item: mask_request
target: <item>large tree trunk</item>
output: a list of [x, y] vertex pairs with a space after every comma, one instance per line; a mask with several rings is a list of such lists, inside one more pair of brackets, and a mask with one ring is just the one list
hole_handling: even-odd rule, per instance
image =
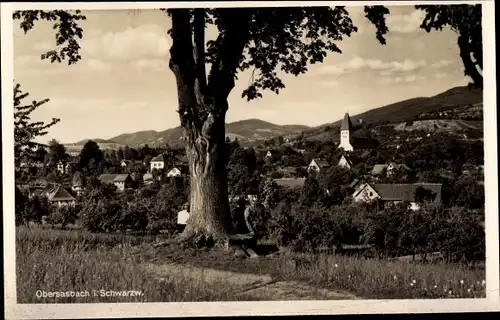
[[203, 137], [197, 142], [187, 141], [186, 152], [189, 161], [190, 181], [190, 217], [187, 223], [186, 232], [189, 236], [196, 235], [202, 235], [211, 237], [216, 240], [225, 240], [227, 236], [232, 230], [232, 226], [228, 198], [228, 188], [225, 164], [225, 136], [224, 117], [222, 116], [215, 121], [211, 125], [206, 121], [205, 127], [211, 126], [211, 137], [205, 141]]
[[234, 76], [248, 36], [247, 24], [241, 16], [236, 17], [230, 10], [222, 14], [232, 27], [217, 37], [219, 55], [214, 60], [208, 80], [205, 68], [205, 9], [194, 9], [192, 24], [189, 9], [171, 9], [172, 25], [172, 40], [170, 66], [176, 78], [180, 120], [183, 128], [190, 174], [190, 215], [186, 227], [179, 240], [205, 240], [226, 241], [232, 230], [232, 224], [229, 208], [225, 162], [225, 115], [228, 108], [227, 98], [234, 85]]

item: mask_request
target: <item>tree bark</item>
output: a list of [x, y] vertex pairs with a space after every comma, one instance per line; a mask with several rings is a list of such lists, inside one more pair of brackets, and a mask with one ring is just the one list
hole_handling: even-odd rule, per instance
[[204, 126], [206, 128], [210, 127], [211, 133], [209, 137], [203, 137], [197, 142], [189, 141], [186, 146], [186, 152], [189, 160], [190, 178], [190, 217], [187, 224], [187, 233], [194, 234], [202, 234], [211, 237], [215, 240], [225, 240], [232, 231], [232, 226], [228, 200], [227, 181], [225, 163], [225, 142], [224, 144], [225, 137], [224, 116], [222, 115], [208, 125]]

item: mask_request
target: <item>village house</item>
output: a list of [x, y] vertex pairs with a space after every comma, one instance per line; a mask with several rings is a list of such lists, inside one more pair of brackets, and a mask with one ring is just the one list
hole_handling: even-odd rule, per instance
[[330, 167], [330, 165], [325, 159], [317, 158], [316, 159], [312, 159], [310, 163], [307, 168], [308, 171], [320, 172]]
[[57, 164], [57, 171], [62, 174], [64, 174], [68, 171], [66, 170], [67, 168], [67, 163], [63, 161], [59, 161]]
[[143, 162], [139, 160], [123, 160], [120, 162], [120, 166], [123, 168], [127, 168], [132, 170], [141, 169], [143, 165]]
[[371, 172], [372, 177], [373, 176], [378, 176], [385, 172], [387, 176], [390, 176], [395, 173], [399, 171], [403, 171], [407, 172], [411, 170], [409, 167], [404, 164], [398, 164], [394, 162], [390, 162], [389, 164], [375, 164]]
[[302, 188], [305, 182], [306, 178], [281, 178], [279, 179], [273, 179], [275, 183], [279, 186], [283, 187], [296, 188]]
[[359, 159], [355, 156], [353, 155], [342, 155], [338, 163], [338, 166], [350, 169], [354, 166], [359, 163]]
[[83, 150], [83, 145], [79, 145], [74, 144], [70, 145], [65, 145], [66, 151], [67, 154], [73, 157], [76, 157], [80, 155], [81, 153], [82, 148]]
[[62, 185], [58, 184], [54, 184], [36, 193], [40, 196], [46, 197], [50, 204], [55, 207], [70, 206], [75, 205], [75, 199]]
[[152, 183], [153, 183], [154, 179], [152, 174], [151, 173], [147, 173], [143, 175], [143, 183], [144, 185], [148, 185]]
[[167, 177], [180, 177], [187, 173], [188, 173], [188, 169], [186, 166], [182, 165], [177, 165], [173, 167], [167, 172]]
[[154, 169], [159, 170], [163, 170], [165, 167], [165, 158], [163, 154], [160, 154], [152, 159], [150, 162], [150, 170], [153, 171]]
[[31, 170], [32, 169], [41, 169], [45, 166], [44, 165], [42, 162], [30, 161], [21, 161], [19, 164], [18, 169], [27, 172]]
[[77, 173], [76, 172], [73, 176], [72, 182], [72, 186], [71, 188], [75, 194], [76, 193], [78, 197], [79, 196], [83, 193], [83, 177], [81, 174]]
[[134, 182], [130, 175], [126, 174], [103, 174], [99, 176], [99, 179], [102, 183], [111, 184], [115, 185], [118, 191], [124, 191], [125, 189], [132, 188]]
[[297, 169], [294, 167], [288, 166], [290, 167], [282, 167], [278, 168], [278, 172], [282, 174], [284, 178], [285, 177], [292, 178], [296, 176], [297, 172]]
[[441, 201], [441, 194], [442, 184], [426, 183], [404, 184], [372, 184], [364, 182], [366, 183], [359, 184], [355, 189], [352, 196], [356, 202], [362, 201], [369, 202], [376, 200], [384, 202], [384, 205], [404, 202], [408, 202], [410, 210], [420, 210], [420, 204], [417, 198], [418, 189], [424, 190], [433, 196], [433, 201]]

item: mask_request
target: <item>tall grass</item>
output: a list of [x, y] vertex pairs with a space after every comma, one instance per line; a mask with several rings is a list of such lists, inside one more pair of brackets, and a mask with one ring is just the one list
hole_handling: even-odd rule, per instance
[[257, 259], [241, 259], [222, 252], [171, 248], [159, 248], [152, 251], [145, 251], [141, 254], [147, 259], [175, 261], [180, 264], [187, 264], [205, 268], [221, 269], [233, 272], [241, 272], [259, 274], [269, 274], [275, 281], [299, 281], [306, 282], [319, 288], [344, 291], [354, 294], [359, 297], [369, 299], [416, 299], [439, 298], [476, 298], [485, 297], [485, 270], [481, 267], [472, 267], [462, 264], [438, 263], [414, 263], [406, 261], [390, 261], [364, 258], [360, 256], [346, 256], [330, 254], [321, 254], [285, 252], [267, 257], [261, 257]]
[[[158, 302], [181, 301], [216, 301], [249, 300], [254, 298], [234, 295], [234, 290], [225, 284], [197, 282], [190, 279], [176, 277], [165, 281], [161, 281], [144, 272], [140, 267], [141, 260], [140, 256], [132, 254], [132, 247], [151, 240], [150, 238], [119, 235], [92, 234], [81, 231], [64, 231], [34, 228], [18, 228], [16, 238], [17, 303], [71, 303], [94, 302]], [[46, 292], [89, 292], [90, 296], [80, 297], [37, 297], [38, 290]], [[101, 296], [100, 290], [127, 291], [141, 291], [141, 295], [133, 297], [111, 297]]]
[[425, 264], [402, 261], [391, 261], [371, 259], [353, 256], [325, 255], [302, 255], [286, 254], [278, 257], [275, 261], [275, 277], [287, 280], [304, 280], [325, 287], [329, 287], [350, 292], [364, 298], [375, 299], [456, 298], [476, 298], [485, 297], [485, 273], [484, 268], [473, 268], [460, 264], [434, 263]]
[[[83, 231], [68, 231], [33, 228], [18, 228], [16, 241], [17, 263], [17, 294], [19, 303], [129, 302], [211, 301], [258, 300], [258, 297], [234, 294], [241, 290], [226, 283], [210, 282], [185, 275], [176, 276], [162, 282], [141, 268], [142, 263], [162, 264], [166, 262], [255, 274], [269, 274], [275, 281], [286, 281], [290, 280], [306, 282], [319, 288], [346, 291], [366, 299], [464, 298], [485, 297], [485, 273], [484, 268], [456, 264], [436, 263], [429, 264], [369, 259], [353, 256], [343, 256], [327, 254], [299, 254], [288, 252], [257, 259], [241, 259], [221, 251], [188, 249], [175, 246], [154, 248], [150, 245], [155, 237], [139, 237], [127, 235], [94, 234]], [[103, 290], [141, 290], [143, 295], [135, 297], [101, 297], [100, 295], [80, 298], [36, 298], [36, 291], [88, 291]]]

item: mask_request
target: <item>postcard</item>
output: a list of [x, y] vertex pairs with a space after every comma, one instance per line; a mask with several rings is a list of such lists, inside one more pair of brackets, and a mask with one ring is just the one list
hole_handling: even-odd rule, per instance
[[459, 312], [499, 310], [498, 196], [494, 1], [204, 2], [1, 3], [4, 262], [6, 318], [11, 319], [178, 316], [269, 315]]

